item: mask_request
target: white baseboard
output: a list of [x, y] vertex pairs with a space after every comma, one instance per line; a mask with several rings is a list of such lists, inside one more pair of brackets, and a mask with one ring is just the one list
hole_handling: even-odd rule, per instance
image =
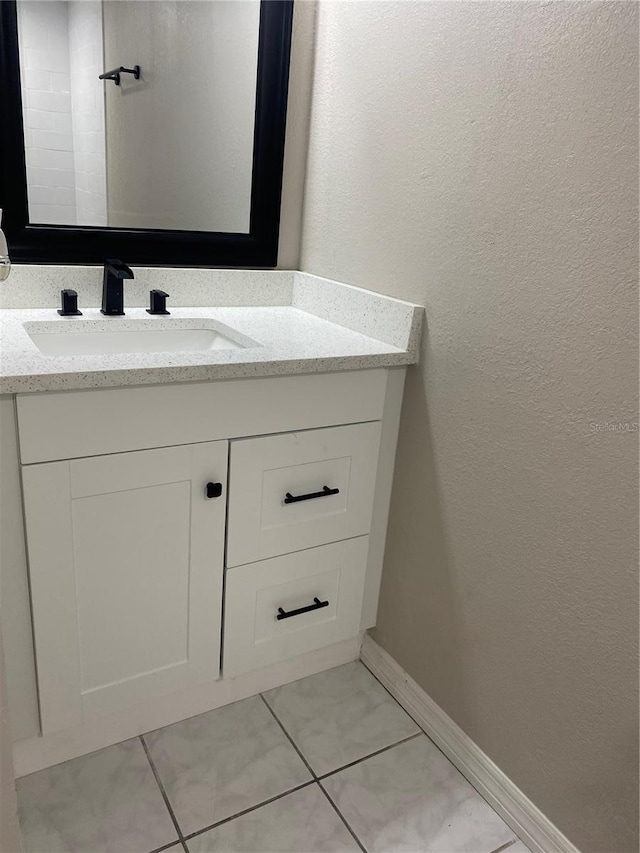
[[577, 849], [562, 833], [495, 764], [475, 743], [370, 636], [365, 635], [361, 651], [361, 660], [413, 718], [423, 730], [529, 848], [535, 853], [580, 853]]
[[13, 746], [14, 765], [16, 778], [123, 741], [136, 736], [240, 700], [342, 664], [358, 659], [361, 641], [361, 634], [355, 637], [240, 676], [227, 678], [185, 690], [117, 712], [101, 715], [71, 729], [16, 741]]

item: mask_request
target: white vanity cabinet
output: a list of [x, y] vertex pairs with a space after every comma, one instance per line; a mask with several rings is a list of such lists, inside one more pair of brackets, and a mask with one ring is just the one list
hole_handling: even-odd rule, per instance
[[66, 729], [91, 716], [135, 704], [218, 677], [222, 603], [226, 479], [228, 442], [214, 442], [24, 466], [23, 483], [42, 732]]
[[[312, 375], [18, 395], [16, 406], [41, 730], [15, 743], [14, 757], [19, 775], [356, 658], [362, 630], [374, 625], [404, 376], [403, 368]], [[11, 655], [12, 635], [4, 643]]]

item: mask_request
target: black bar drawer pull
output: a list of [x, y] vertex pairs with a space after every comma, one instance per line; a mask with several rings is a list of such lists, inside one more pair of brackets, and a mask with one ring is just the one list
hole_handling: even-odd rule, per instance
[[338, 494], [340, 490], [337, 488], [332, 489], [325, 485], [321, 491], [295, 496], [288, 492], [287, 492], [284, 500], [284, 504], [289, 504], [297, 502], [329, 496]]
[[314, 603], [310, 605], [287, 612], [283, 608], [279, 607], [276, 619], [281, 620], [323, 608], [329, 606], [329, 601], [321, 601], [316, 597], [314, 597]]

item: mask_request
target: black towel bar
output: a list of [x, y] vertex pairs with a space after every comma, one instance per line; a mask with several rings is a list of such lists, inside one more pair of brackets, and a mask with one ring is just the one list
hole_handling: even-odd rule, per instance
[[118, 86], [121, 84], [121, 73], [133, 74], [134, 79], [139, 79], [141, 70], [139, 65], [135, 65], [132, 69], [121, 66], [118, 68], [107, 71], [100, 75], [99, 74], [99, 79], [104, 80], [111, 80]]

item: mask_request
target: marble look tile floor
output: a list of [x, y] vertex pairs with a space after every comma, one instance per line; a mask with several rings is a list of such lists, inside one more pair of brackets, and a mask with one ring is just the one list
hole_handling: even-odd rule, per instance
[[351, 663], [293, 683], [17, 780], [19, 809], [27, 853], [244, 853], [503, 853], [529, 853], [524, 845], [360, 662]]

